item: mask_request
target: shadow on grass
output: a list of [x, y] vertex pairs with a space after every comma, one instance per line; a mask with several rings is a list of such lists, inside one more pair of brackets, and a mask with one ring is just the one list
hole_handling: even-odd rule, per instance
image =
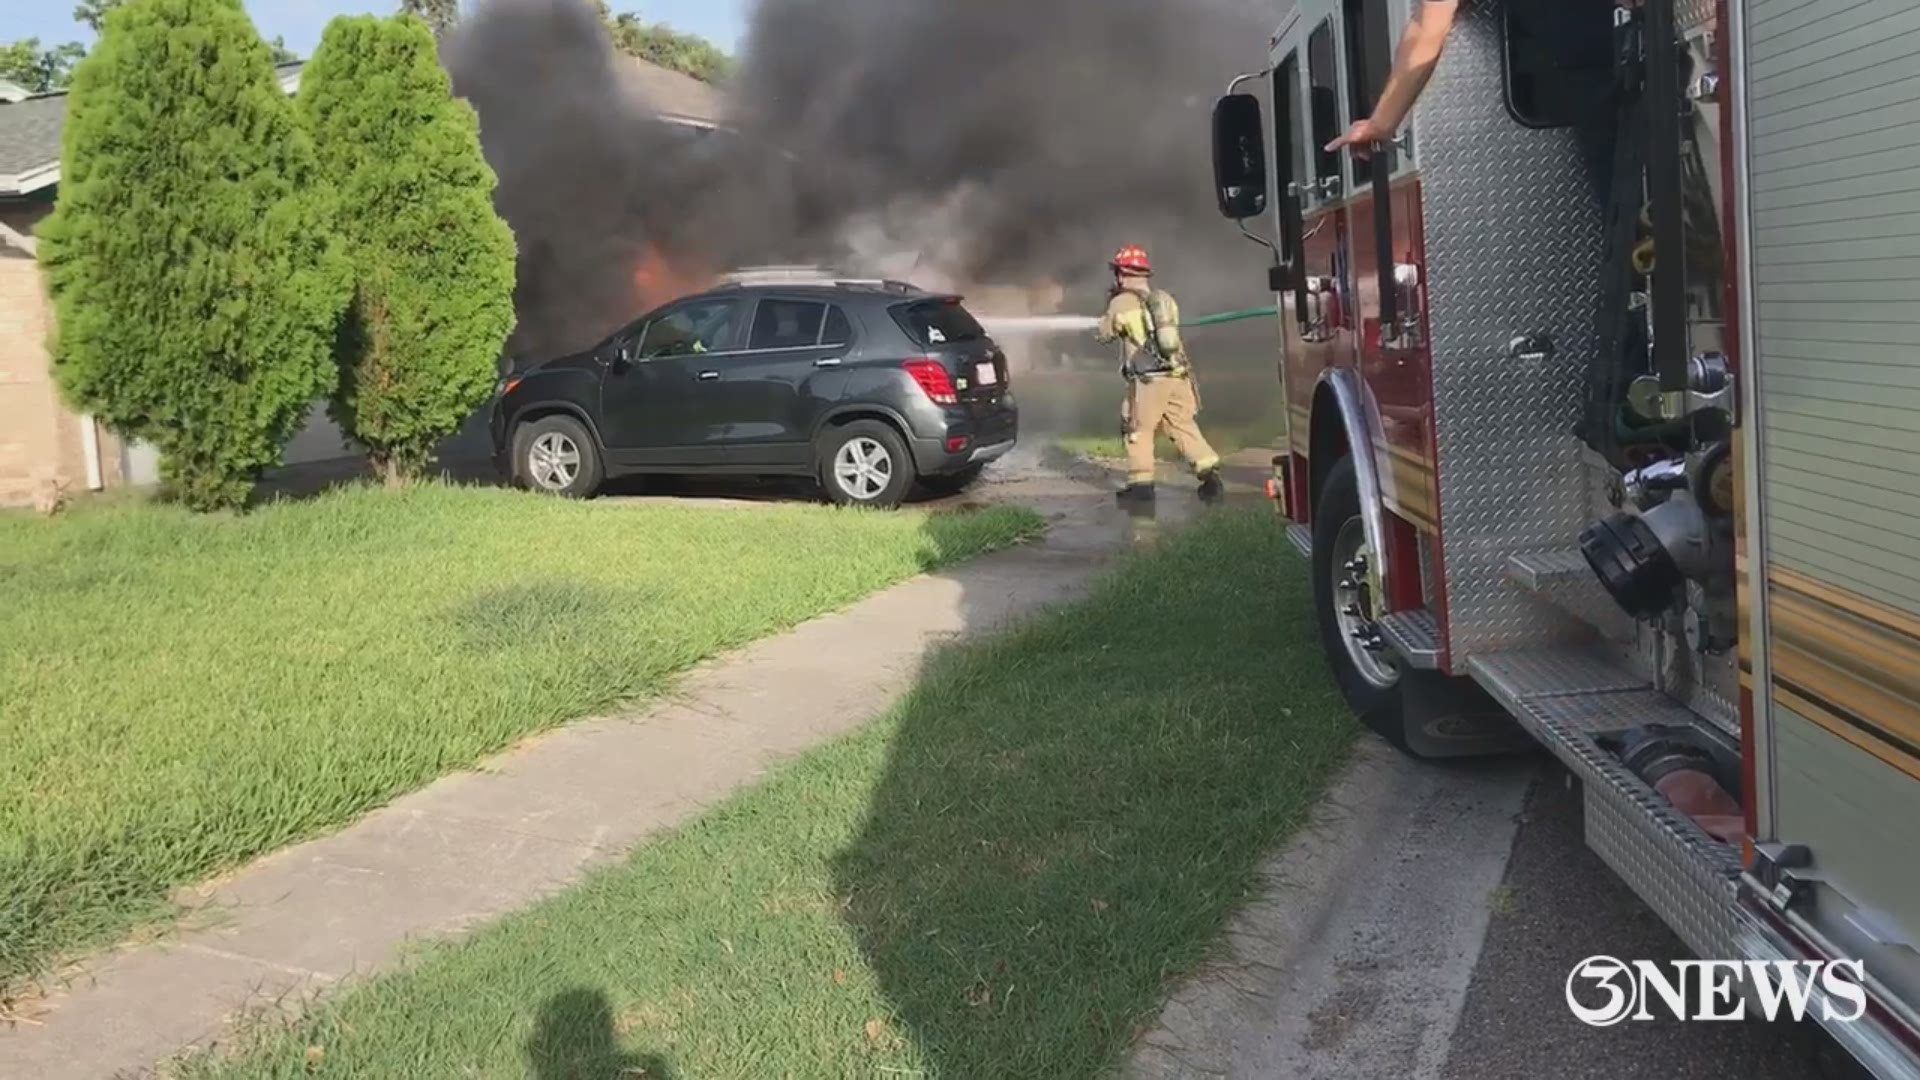
[[932, 1075], [956, 1077], [1094, 1077], [1117, 1065], [1174, 980], [1197, 965], [1252, 884], [1262, 854], [1304, 820], [1347, 755], [1354, 727], [1323, 674], [1305, 578], [1268, 513], [1230, 511], [1210, 516], [1177, 543], [1144, 554], [1102, 585], [1088, 603], [938, 660], [903, 705], [897, 734], [857, 837], [837, 858], [832, 871], [846, 916], [889, 1004]]
[[626, 1052], [620, 1048], [612, 1008], [606, 995], [599, 990], [575, 989], [552, 996], [541, 1007], [534, 1031], [525, 1046], [532, 1080], [673, 1080], [677, 1076], [670, 1063], [658, 1055]]

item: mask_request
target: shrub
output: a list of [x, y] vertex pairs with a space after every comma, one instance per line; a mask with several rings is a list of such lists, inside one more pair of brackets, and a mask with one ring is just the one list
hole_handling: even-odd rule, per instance
[[341, 232], [353, 269], [356, 290], [337, 344], [342, 379], [332, 413], [348, 435], [368, 448], [390, 482], [424, 471], [438, 442], [453, 433], [488, 398], [514, 317], [515, 241], [492, 205], [496, 177], [482, 156], [477, 117], [469, 105], [454, 98], [429, 26], [419, 18], [359, 16], [335, 18], [303, 74], [299, 105], [326, 173], [342, 199]]
[[60, 201], [41, 231], [40, 250], [59, 319], [53, 347], [54, 375], [69, 398], [124, 434], [151, 441], [163, 452], [163, 475], [176, 494], [198, 510], [238, 506], [260, 469], [275, 464], [312, 403], [336, 382], [328, 354], [348, 289], [347, 269], [332, 238], [332, 201], [316, 172], [313, 150], [276, 78], [268, 49], [236, 0], [142, 0], [110, 14], [100, 42], [75, 72], [65, 129]]

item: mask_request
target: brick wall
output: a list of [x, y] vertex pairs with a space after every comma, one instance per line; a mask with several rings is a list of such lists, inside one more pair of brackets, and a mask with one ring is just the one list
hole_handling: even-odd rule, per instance
[[[53, 317], [35, 259], [17, 249], [0, 244], [0, 506], [31, 505], [55, 485], [73, 494], [87, 490], [84, 430], [82, 419], [64, 405], [51, 376], [45, 342]], [[110, 484], [117, 478], [119, 466], [117, 442], [101, 435], [102, 479]]]

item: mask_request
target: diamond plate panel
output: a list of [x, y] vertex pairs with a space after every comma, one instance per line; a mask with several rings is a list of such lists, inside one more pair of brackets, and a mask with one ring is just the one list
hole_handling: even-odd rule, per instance
[[1704, 833], [1695, 822], [1678, 812], [1595, 741], [1594, 734], [1649, 723], [1685, 723], [1690, 718], [1685, 709], [1592, 651], [1541, 650], [1475, 658], [1471, 665], [1474, 674], [1520, 723], [1580, 779], [1585, 789], [1587, 843], [1703, 958], [1732, 958], [1739, 857], [1735, 851]]
[[1739, 925], [1737, 903], [1739, 865], [1731, 848], [1709, 837], [1629, 776], [1637, 790], [1602, 781], [1589, 781], [1585, 789], [1585, 827], [1587, 843], [1700, 958], [1734, 959]]
[[1517, 710], [1530, 700], [1542, 697], [1600, 694], [1614, 692], [1648, 690], [1647, 682], [1613, 663], [1601, 654], [1579, 649], [1548, 649], [1513, 652], [1479, 657], [1470, 662], [1468, 669], [1512, 710]]
[[1682, 36], [1689, 36], [1697, 32], [1715, 29], [1717, 17], [1717, 0], [1676, 0], [1675, 11], [1676, 26]]
[[[1571, 133], [1525, 129], [1505, 111], [1499, 29], [1501, 3], [1475, 3], [1464, 15], [1416, 122], [1420, 151], [1429, 284], [1434, 401], [1451, 649], [1457, 665], [1479, 653], [1565, 640], [1581, 631], [1574, 620], [1524, 594], [1505, 579], [1509, 553], [1564, 547], [1586, 523], [1587, 497], [1580, 444], [1572, 433], [1580, 417], [1584, 370], [1597, 349], [1596, 312], [1602, 249], [1601, 213], [1593, 201]], [[1507, 345], [1517, 335], [1544, 333], [1556, 339], [1555, 355], [1532, 363], [1508, 356]]]
[[1581, 554], [1577, 551], [1566, 550], [1517, 554], [1509, 558], [1509, 575], [1516, 583], [1529, 590], [1537, 592], [1553, 587], [1568, 578], [1591, 577], [1592, 571]]
[[1286, 526], [1286, 535], [1288, 540], [1301, 556], [1310, 560], [1312, 553], [1312, 535], [1310, 530], [1300, 524], [1294, 523]]
[[1593, 735], [1619, 734], [1644, 725], [1687, 726], [1696, 720], [1687, 709], [1652, 689], [1603, 693], [1537, 697], [1529, 700], [1525, 707], [1545, 718], [1561, 722], [1572, 729]]
[[1724, 655], [1699, 657], [1696, 669], [1696, 678], [1685, 697], [1687, 706], [1737, 740], [1740, 736], [1740, 714], [1738, 702], [1739, 675], [1737, 656], [1730, 652]]
[[1575, 550], [1528, 553], [1512, 556], [1508, 565], [1508, 579], [1536, 597], [1597, 630], [1610, 640], [1623, 643], [1635, 641], [1637, 623], [1615, 603], [1600, 584], [1583, 556]]
[[1439, 630], [1437, 620], [1429, 610], [1419, 609], [1388, 614], [1379, 620], [1379, 628], [1382, 636], [1407, 664], [1419, 670], [1432, 670], [1438, 667], [1439, 645]]

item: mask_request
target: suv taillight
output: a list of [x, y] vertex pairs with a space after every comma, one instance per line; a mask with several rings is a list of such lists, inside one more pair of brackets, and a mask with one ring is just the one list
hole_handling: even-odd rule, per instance
[[903, 362], [902, 366], [934, 403], [941, 405], [956, 405], [958, 400], [952, 380], [944, 364], [934, 359], [916, 359]]

